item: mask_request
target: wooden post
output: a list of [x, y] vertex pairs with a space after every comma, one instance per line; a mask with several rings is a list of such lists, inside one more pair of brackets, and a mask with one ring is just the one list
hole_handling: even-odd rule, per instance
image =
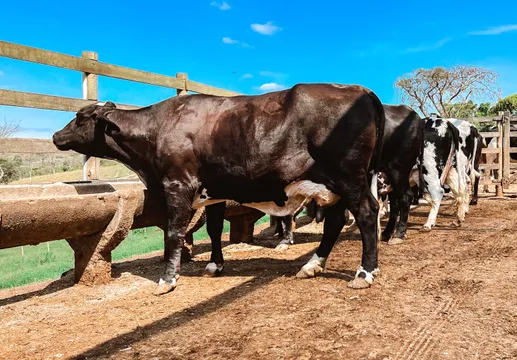
[[187, 86], [186, 82], [188, 79], [188, 75], [185, 73], [176, 73], [176, 78], [184, 81], [184, 88], [182, 89], [177, 89], [177, 96], [188, 95]]
[[510, 122], [510, 113], [505, 111], [502, 115], [503, 133], [503, 170], [502, 179], [503, 189], [509, 189], [510, 171], [510, 133], [511, 129]]
[[257, 220], [261, 218], [264, 214], [256, 209], [251, 211], [247, 211], [246, 213], [227, 218], [230, 223], [230, 235], [229, 239], [230, 243], [252, 243], [253, 241], [254, 225]]
[[[82, 79], [83, 99], [88, 100], [98, 100], [98, 77], [96, 74], [86, 73], [83, 72]], [[87, 156], [83, 156], [83, 180], [90, 180], [99, 179], [100, 163], [100, 158], [92, 158]], [[98, 53], [85, 51], [82, 53], [82, 57], [96, 61], [98, 60]]]
[[496, 197], [503, 197], [502, 177], [503, 169], [503, 128], [502, 119], [499, 121], [497, 121], [497, 130], [499, 134], [497, 141], [498, 147], [498, 171], [496, 189]]

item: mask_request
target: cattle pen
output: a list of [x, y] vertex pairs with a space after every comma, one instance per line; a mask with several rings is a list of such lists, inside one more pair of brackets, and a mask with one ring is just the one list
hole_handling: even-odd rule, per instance
[[[471, 207], [465, 222], [459, 229], [448, 225], [453, 218], [454, 202], [446, 196], [439, 214], [441, 220], [431, 234], [419, 231], [430, 209], [423, 201], [410, 211], [407, 242], [399, 246], [379, 245], [381, 273], [372, 287], [359, 292], [346, 288], [346, 282], [353, 280], [362, 245], [357, 225], [342, 232], [323, 273], [314, 279], [296, 280], [295, 274], [317, 248], [324, 227], [301, 215], [296, 221], [295, 244], [283, 253], [275, 250], [278, 241], [266, 224], [254, 226], [255, 219], [242, 208], [227, 216], [232, 225], [230, 234], [222, 236], [226, 270], [223, 276], [215, 278], [201, 276], [211, 252], [210, 241], [206, 239], [195, 243], [193, 260], [184, 264], [181, 285], [168, 295], [157, 297], [150, 295], [162, 271], [162, 251], [111, 262], [111, 252], [125, 237], [130, 229], [161, 225], [163, 213], [143, 184], [134, 177], [119, 179], [104, 178], [98, 158], [83, 159], [82, 180], [42, 184], [0, 186], [0, 249], [67, 239], [75, 254], [76, 268], [59, 279], [0, 291], [0, 359], [305, 359], [367, 359], [371, 360], [434, 359], [517, 359], [517, 311], [514, 303], [517, 290], [517, 188], [510, 154], [517, 152], [510, 139], [517, 136], [511, 125], [517, 118], [503, 112], [496, 117], [467, 119], [482, 124], [495, 121], [495, 128], [481, 133], [484, 137], [496, 139], [496, 147], [483, 149], [485, 155], [496, 155], [495, 163], [481, 165], [481, 169], [498, 171], [495, 179], [486, 181], [494, 191], [480, 195], [479, 204]], [[149, 73], [100, 62], [95, 53], [87, 52], [77, 57], [0, 41], [0, 56], [83, 72], [83, 100], [0, 89], [0, 105], [72, 111], [104, 99], [98, 99], [97, 76], [107, 76], [176, 89], [178, 95], [194, 92], [232, 96], [237, 94], [192, 81], [181, 72], [174, 77]], [[0, 139], [0, 154], [54, 154], [58, 151], [50, 141], [38, 139]], [[122, 108], [136, 107], [117, 103]]]

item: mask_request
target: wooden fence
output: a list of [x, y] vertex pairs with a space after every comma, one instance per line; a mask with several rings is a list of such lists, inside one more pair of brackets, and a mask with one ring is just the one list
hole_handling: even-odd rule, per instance
[[[509, 185], [517, 179], [517, 177], [512, 174], [512, 170], [517, 170], [517, 163], [511, 163], [511, 154], [517, 154], [517, 147], [511, 147], [512, 143], [511, 138], [517, 137], [517, 131], [512, 131], [512, 123], [517, 122], [517, 116], [513, 116], [508, 112], [500, 112], [497, 117], [473, 118], [468, 121], [475, 123], [496, 122], [496, 131], [480, 132], [488, 146], [488, 140], [497, 139], [497, 147], [483, 148], [482, 152], [486, 161], [480, 165], [480, 168], [485, 174], [484, 184], [496, 183], [496, 196], [503, 196], [504, 189], [508, 189]], [[490, 181], [490, 174], [496, 169], [496, 178]]]
[[[88, 51], [82, 52], [82, 57], [73, 56], [4, 41], [0, 41], [0, 57], [4, 57], [83, 72], [82, 82], [83, 98], [80, 99], [0, 89], [0, 105], [75, 112], [84, 106], [98, 102], [98, 75], [176, 89], [178, 95], [186, 95], [189, 91], [206, 94], [226, 96], [240, 95], [238, 93], [218, 88], [190, 80], [186, 73], [178, 73], [174, 77], [128, 68], [98, 61], [98, 53]], [[59, 152], [50, 140], [39, 140], [30, 142], [30, 149], [20, 145], [22, 141], [15, 139], [0, 139], [0, 153], [44, 153]], [[100, 163], [99, 159], [84, 157], [83, 180], [99, 179], [99, 169]], [[136, 109], [138, 106], [117, 103], [117, 107], [124, 109]]]

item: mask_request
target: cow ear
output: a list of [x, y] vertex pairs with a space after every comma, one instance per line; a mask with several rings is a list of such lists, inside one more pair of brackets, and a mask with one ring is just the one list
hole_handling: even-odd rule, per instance
[[121, 126], [118, 122], [114, 116], [110, 116], [113, 108], [107, 103], [101, 107], [96, 110], [94, 115], [97, 122], [104, 125], [105, 133], [112, 137], [119, 135], [121, 132]]
[[112, 102], [111, 101], [107, 101], [104, 105], [103, 108], [111, 109], [115, 109], [116, 107], [116, 105]]
[[105, 126], [105, 133], [110, 136], [113, 137], [117, 136], [121, 134], [121, 126], [118, 124], [112, 119], [110, 119], [109, 114], [105, 113], [101, 114], [98, 114], [95, 119], [99, 122], [103, 123]]

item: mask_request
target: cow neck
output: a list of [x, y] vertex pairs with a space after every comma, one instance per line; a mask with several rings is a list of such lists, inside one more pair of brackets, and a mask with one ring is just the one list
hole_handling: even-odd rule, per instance
[[151, 159], [155, 159], [155, 151], [151, 145], [150, 137], [153, 134], [151, 126], [154, 122], [147, 108], [134, 111], [122, 110], [113, 111], [110, 115], [116, 123], [121, 125], [121, 128], [129, 128], [132, 134], [117, 136], [112, 139], [120, 149], [117, 153], [117, 159], [135, 172], [146, 186], [148, 190], [159, 191], [163, 188], [160, 177], [155, 171]]

